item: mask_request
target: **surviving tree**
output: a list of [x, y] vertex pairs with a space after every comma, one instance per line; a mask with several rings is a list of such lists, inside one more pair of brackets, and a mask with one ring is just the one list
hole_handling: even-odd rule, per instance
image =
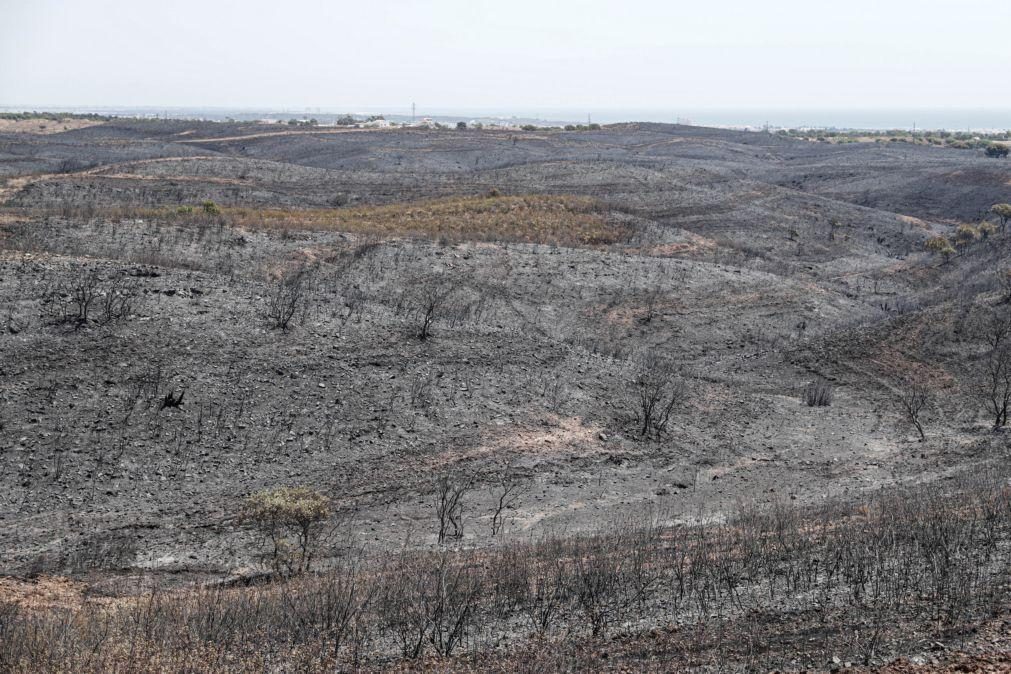
[[240, 514], [240, 520], [253, 523], [263, 536], [266, 548], [265, 556], [273, 570], [280, 575], [289, 577], [310, 571], [313, 563], [326, 537], [325, 524], [330, 514], [329, 500], [324, 496], [309, 487], [281, 487], [257, 492], [246, 499]]
[[1001, 233], [1005, 232], [1007, 227], [1008, 221], [1011, 220], [1011, 203], [998, 203], [991, 206], [990, 211], [993, 214], [999, 219], [1000, 223]]
[[928, 250], [943, 257], [946, 263], [949, 258], [956, 250], [946, 236], [936, 236], [927, 240], [925, 245]]

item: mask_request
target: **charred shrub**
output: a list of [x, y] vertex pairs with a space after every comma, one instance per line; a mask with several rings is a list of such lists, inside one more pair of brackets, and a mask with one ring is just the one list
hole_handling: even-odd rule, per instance
[[436, 496], [436, 514], [438, 522], [438, 543], [443, 544], [447, 538], [460, 539], [463, 535], [463, 520], [464, 498], [469, 488], [468, 484], [464, 481], [452, 478], [444, 475], [437, 483]]
[[641, 437], [658, 439], [665, 433], [674, 410], [686, 395], [686, 388], [675, 364], [651, 350], [640, 359], [633, 383], [636, 405], [636, 417]]
[[313, 269], [302, 267], [285, 274], [275, 281], [270, 288], [266, 297], [266, 316], [271, 328], [287, 331], [295, 324], [303, 322], [310, 308], [313, 285], [315, 274]]
[[809, 407], [823, 407], [831, 405], [833, 398], [833, 386], [827, 380], [819, 379], [808, 384], [805, 389], [804, 394], [804, 402]]
[[921, 442], [926, 439], [922, 418], [931, 401], [931, 392], [926, 382], [913, 378], [907, 378], [899, 381], [896, 387], [897, 391], [897, 400], [901, 410], [917, 431]]
[[398, 303], [398, 311], [413, 324], [415, 336], [421, 340], [427, 340], [431, 335], [433, 326], [439, 321], [444, 320], [454, 309], [453, 302], [457, 290], [456, 286], [440, 276], [433, 276], [415, 279], [412, 287], [403, 294]]
[[103, 324], [107, 324], [121, 321], [135, 313], [137, 300], [139, 296], [137, 283], [122, 276], [114, 276], [103, 286], [99, 306], [99, 314], [98, 321]]
[[91, 322], [104, 325], [125, 320], [135, 312], [139, 293], [135, 282], [119, 274], [104, 279], [97, 268], [81, 267], [68, 275], [50, 283], [43, 293], [41, 299], [42, 314], [54, 324], [69, 324], [78, 329]]

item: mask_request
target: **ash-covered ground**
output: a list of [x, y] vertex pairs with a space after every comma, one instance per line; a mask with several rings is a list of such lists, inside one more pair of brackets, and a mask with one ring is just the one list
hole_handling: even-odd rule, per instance
[[[980, 375], [986, 343], [976, 327], [1006, 309], [999, 272], [1009, 264], [1011, 236], [978, 228], [952, 255], [932, 255], [925, 242], [979, 225], [992, 205], [1011, 200], [1011, 168], [979, 152], [882, 142], [843, 145], [799, 141], [770, 134], [635, 123], [591, 132], [285, 130], [270, 125], [116, 121], [53, 134], [0, 133], [0, 571], [105, 577], [142, 573], [184, 579], [242, 574], [258, 568], [253, 534], [235, 516], [251, 492], [281, 485], [310, 485], [351, 516], [364, 543], [376, 550], [435, 546], [435, 494], [441, 478], [467, 483], [461, 546], [494, 545], [501, 538], [593, 531], [630, 514], [661, 507], [676, 521], [718, 520], [739, 502], [800, 504], [940, 480], [980, 463], [1007, 459], [1003, 433], [993, 433]], [[539, 218], [556, 206], [552, 200], [509, 214], [516, 200], [537, 194], [555, 199], [565, 217], [590, 218], [617, 238], [571, 240], [543, 234]], [[667, 368], [662, 386], [677, 396], [664, 427], [642, 430], [642, 380], [657, 363]], [[931, 400], [922, 415], [923, 441], [901, 405], [909, 380], [925, 381]], [[361, 227], [326, 226], [328, 216], [394, 218], [396, 224], [377, 234]], [[492, 537], [492, 520], [504, 483], [521, 485], [499, 536]], [[464, 198], [459, 224], [450, 237], [433, 205]], [[469, 237], [468, 224], [499, 198], [497, 219]], [[831, 390], [831, 405], [805, 404], [810, 383]], [[589, 197], [588, 213], [568, 213], [568, 197]], [[280, 327], [276, 310], [291, 298], [292, 317]], [[284, 211], [286, 226], [270, 225], [270, 211]]]

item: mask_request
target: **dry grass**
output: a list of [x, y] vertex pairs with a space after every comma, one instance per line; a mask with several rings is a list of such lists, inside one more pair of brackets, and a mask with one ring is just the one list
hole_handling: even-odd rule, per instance
[[57, 608], [80, 608], [85, 600], [84, 593], [87, 587], [83, 582], [78, 582], [65, 578], [41, 578], [31, 581], [9, 578], [0, 578], [0, 603], [12, 603], [22, 608], [37, 610]]
[[0, 132], [9, 133], [25, 133], [45, 135], [94, 126], [104, 123], [104, 120], [78, 119], [68, 117], [55, 120], [45, 119], [0, 119]]
[[631, 227], [611, 222], [607, 217], [603, 206], [592, 198], [573, 196], [524, 195], [520, 196], [494, 196], [456, 197], [392, 205], [325, 209], [291, 209], [236, 207], [219, 207], [216, 214], [207, 214], [199, 205], [192, 208], [123, 208], [107, 210], [97, 209], [86, 215], [93, 217], [127, 218], [132, 217], [186, 224], [213, 221], [235, 228], [253, 231], [334, 231], [368, 235], [381, 238], [408, 237], [460, 242], [467, 241], [534, 243], [568, 246], [604, 246], [628, 241], [632, 234]]

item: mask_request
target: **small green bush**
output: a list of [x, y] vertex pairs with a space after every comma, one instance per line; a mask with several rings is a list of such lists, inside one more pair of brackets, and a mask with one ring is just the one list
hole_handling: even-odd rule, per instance
[[979, 230], [974, 226], [967, 224], [961, 224], [956, 228], [955, 235], [955, 239], [957, 244], [962, 246], [970, 244], [979, 238], [980, 234]]
[[950, 241], [944, 236], [939, 235], [928, 239], [925, 246], [930, 252], [942, 255], [947, 260], [950, 255], [956, 252]]
[[253, 524], [263, 535], [266, 549], [265, 556], [275, 572], [284, 576], [293, 576], [310, 571], [314, 560], [325, 538], [324, 526], [330, 515], [329, 499], [309, 487], [279, 487], [255, 493], [246, 499], [242, 509], [240, 519]]
[[992, 213], [1000, 220], [1000, 226], [1002, 231], [1005, 230], [1008, 222], [1011, 218], [1011, 203], [999, 203], [991, 206], [990, 211]]

